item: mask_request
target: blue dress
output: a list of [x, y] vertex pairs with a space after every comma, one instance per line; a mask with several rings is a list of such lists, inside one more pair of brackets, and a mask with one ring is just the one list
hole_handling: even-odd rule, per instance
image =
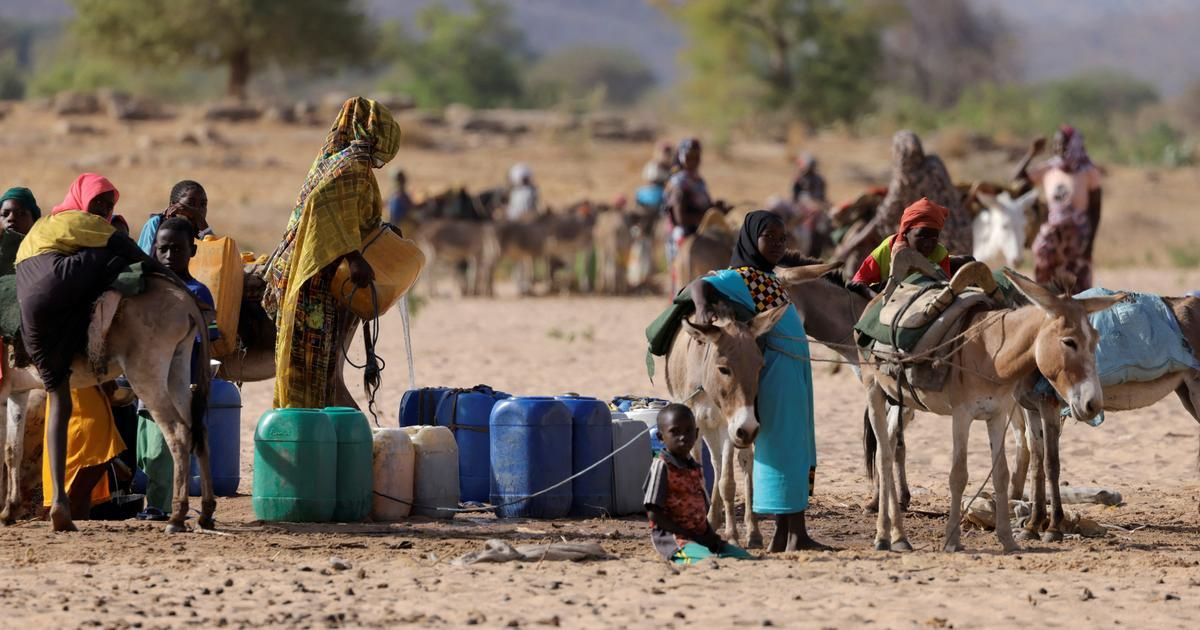
[[787, 300], [786, 293], [775, 275], [745, 267], [738, 269], [727, 269], [703, 278], [728, 300], [760, 313], [783, 304], [788, 304], [787, 311], [765, 338], [765, 365], [760, 375], [759, 396], [756, 405], [760, 431], [755, 443], [753, 478], [753, 511], [765, 514], [786, 514], [804, 511], [808, 507], [810, 484], [809, 475], [816, 465], [815, 433], [813, 407], [813, 386], [809, 348], [803, 323], [796, 310]]

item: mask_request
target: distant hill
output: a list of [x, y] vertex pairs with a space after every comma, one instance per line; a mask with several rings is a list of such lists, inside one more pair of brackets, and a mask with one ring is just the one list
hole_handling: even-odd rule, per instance
[[1125, 71], [1155, 85], [1166, 95], [1176, 94], [1193, 82], [1200, 80], [1200, 47], [1196, 46], [1195, 39], [1200, 30], [1200, 3], [1193, 0], [971, 0], [976, 7], [998, 11], [1011, 22], [1020, 42], [1023, 75], [1026, 80], [1035, 81], [1071, 75], [1088, 69], [1107, 68]]
[[[1193, 40], [1200, 31], [1200, 0], [969, 0], [980, 9], [997, 11], [1012, 23], [1017, 33], [1024, 78], [1031, 81], [1067, 76], [1087, 69], [1108, 68], [1126, 71], [1155, 84], [1166, 95], [1177, 93], [1193, 81], [1200, 80], [1200, 49]], [[644, 59], [662, 81], [673, 82], [679, 75], [677, 54], [684, 38], [676, 26], [644, 0], [507, 0], [534, 49], [546, 52], [579, 45], [604, 45], [632, 50]], [[72, 14], [67, 0], [0, 0], [0, 18], [39, 22], [63, 20]], [[408, 18], [436, 0], [365, 0], [372, 14], [379, 19]], [[448, 5], [459, 10], [467, 5], [465, 0], [447, 0]]]

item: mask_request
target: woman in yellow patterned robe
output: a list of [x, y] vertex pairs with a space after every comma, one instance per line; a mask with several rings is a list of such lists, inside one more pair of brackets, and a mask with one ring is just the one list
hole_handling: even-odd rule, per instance
[[352, 281], [361, 288], [370, 284], [374, 273], [360, 254], [364, 238], [381, 223], [383, 201], [373, 171], [390, 161], [398, 151], [401, 131], [388, 110], [376, 102], [356, 96], [344, 104], [330, 132], [322, 152], [314, 162], [303, 185], [283, 239], [267, 263], [264, 308], [274, 318], [277, 329], [274, 407], [322, 408], [330, 404], [338, 380], [334, 377], [340, 345], [345, 342], [338, 337], [346, 318], [355, 316], [338, 304], [333, 278], [338, 266], [344, 259], [350, 267]]

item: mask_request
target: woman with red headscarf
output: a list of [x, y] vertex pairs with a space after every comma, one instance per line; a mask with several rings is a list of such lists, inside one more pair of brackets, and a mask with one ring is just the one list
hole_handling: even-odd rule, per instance
[[873, 285], [886, 281], [890, 272], [890, 264], [894, 251], [911, 246], [939, 266], [948, 277], [950, 273], [950, 257], [947, 248], [938, 241], [949, 213], [948, 209], [931, 201], [927, 198], [922, 198], [905, 209], [896, 234], [888, 237], [865, 259], [854, 277], [853, 282], [866, 285]]
[[40, 375], [49, 396], [46, 445], [53, 493], [50, 514], [56, 530], [72, 529], [66, 486], [67, 431], [73, 408], [70, 386], [71, 362], [84, 350], [91, 304], [130, 262], [146, 260], [146, 256], [129, 237], [113, 227], [111, 220], [119, 193], [110, 181], [98, 174], [84, 173], [73, 182], [63, 202], [55, 207], [50, 215], [37, 221], [21, 243], [16, 258], [16, 285], [22, 323], [22, 341]]

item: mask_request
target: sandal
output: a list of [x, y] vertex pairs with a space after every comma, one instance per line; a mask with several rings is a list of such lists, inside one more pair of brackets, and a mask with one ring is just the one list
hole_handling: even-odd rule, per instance
[[146, 509], [136, 515], [137, 520], [146, 521], [164, 521], [168, 520], [168, 516], [162, 511], [154, 507], [147, 507]]

